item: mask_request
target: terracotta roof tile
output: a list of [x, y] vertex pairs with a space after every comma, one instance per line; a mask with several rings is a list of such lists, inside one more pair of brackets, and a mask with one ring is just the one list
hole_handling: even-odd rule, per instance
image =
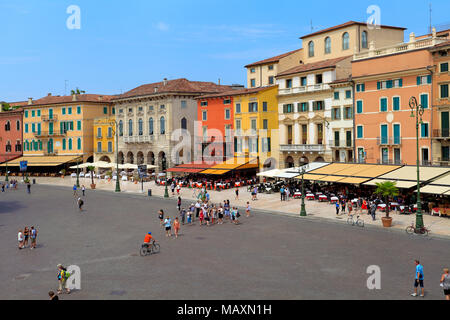
[[200, 96], [195, 99], [198, 99], [216, 98], [225, 97], [237, 96], [240, 95], [257, 93], [261, 91], [276, 87], [277, 86], [268, 86], [268, 87], [248, 88], [244, 89], [232, 90], [216, 94], [209, 94]]
[[76, 101], [73, 101], [73, 95], [67, 96], [48, 96], [32, 101], [32, 105], [28, 105], [28, 102], [25, 103], [25, 107], [32, 106], [58, 104], [67, 103], [94, 102], [110, 102], [116, 95], [110, 95], [88, 94], [80, 94], [76, 96]]
[[165, 85], [164, 82], [160, 82], [142, 85], [127, 92], [118, 96], [115, 100], [127, 98], [150, 95], [155, 95], [163, 93], [187, 93], [198, 94], [217, 93], [226, 91], [231, 89], [231, 86], [220, 85], [210, 82], [190, 81], [184, 78], [180, 78], [182, 79], [168, 80]]
[[284, 71], [278, 74], [277, 77], [304, 72], [321, 69], [332, 67], [336, 66], [337, 63], [346, 59], [351, 59], [352, 56], [344, 56], [346, 57], [342, 57], [333, 59], [329, 59], [317, 62], [306, 64], [301, 65]]
[[255, 66], [265, 64], [276, 62], [285, 57], [297, 52], [304, 49], [300, 48], [300, 49], [294, 50], [280, 55], [269, 58], [256, 62], [246, 65], [245, 68], [252, 67], [250, 66]]

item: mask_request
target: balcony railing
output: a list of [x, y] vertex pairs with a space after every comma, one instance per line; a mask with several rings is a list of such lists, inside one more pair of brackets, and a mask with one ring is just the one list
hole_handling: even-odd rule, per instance
[[51, 117], [48, 115], [42, 115], [41, 118], [42, 121], [46, 122], [50, 122], [57, 121], [58, 119], [57, 115], [52, 115], [52, 117]]
[[402, 141], [401, 137], [399, 136], [395, 136], [393, 137], [377, 137], [377, 145], [382, 146], [390, 146], [401, 145]]
[[333, 148], [352, 148], [353, 146], [353, 140], [330, 140], [329, 142], [329, 146]]
[[124, 136], [123, 138], [125, 143], [152, 143], [155, 141], [155, 137], [152, 135], [150, 136]]
[[450, 131], [447, 127], [447, 129], [434, 129], [433, 132], [433, 138], [442, 138], [440, 139], [450, 138]]
[[54, 137], [64, 137], [68, 134], [64, 131], [63, 132], [55, 131], [51, 132], [47, 131], [43, 131], [39, 132], [35, 132], [34, 134], [36, 138]]
[[318, 84], [305, 86], [295, 87], [291, 88], [279, 89], [279, 94], [282, 95], [292, 94], [310, 92], [325, 90], [329, 90], [330, 88], [329, 84], [321, 83], [323, 84]]
[[377, 164], [394, 165], [402, 165], [402, 164], [401, 160], [385, 159], [378, 159], [377, 162]]
[[292, 144], [290, 145], [280, 145], [280, 151], [283, 152], [324, 152], [325, 148], [324, 145], [317, 144], [317, 145], [312, 144], [298, 145]]

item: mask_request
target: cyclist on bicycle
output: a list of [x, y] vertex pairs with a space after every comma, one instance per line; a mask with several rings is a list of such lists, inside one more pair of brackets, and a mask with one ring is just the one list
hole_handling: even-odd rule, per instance
[[152, 233], [150, 232], [147, 234], [146, 235], [144, 241], [144, 245], [148, 247], [151, 243], [153, 239], [154, 242], [153, 236], [152, 238]]

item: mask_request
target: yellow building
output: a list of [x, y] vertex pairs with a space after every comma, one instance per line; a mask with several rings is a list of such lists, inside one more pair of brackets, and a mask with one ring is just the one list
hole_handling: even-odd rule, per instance
[[34, 165], [44, 166], [48, 165], [53, 167], [75, 162], [78, 158], [81, 162], [93, 161], [94, 145], [93, 133], [94, 119], [103, 116], [110, 116], [115, 113], [110, 101], [112, 96], [89, 94], [66, 96], [54, 96], [50, 95], [34, 101], [29, 97], [28, 104], [24, 106], [23, 145], [23, 160], [27, 160], [30, 167]]
[[278, 104], [277, 100], [278, 86], [272, 86], [260, 88], [238, 90], [233, 94], [234, 98], [234, 127], [235, 133], [234, 150], [237, 157], [247, 156], [251, 158], [258, 158], [260, 171], [269, 168], [278, 168], [277, 161], [279, 150], [278, 123]]
[[94, 162], [100, 161], [111, 162], [116, 162], [115, 155], [115, 126], [114, 122], [115, 120], [115, 116], [110, 116], [108, 117], [104, 117], [98, 118], [94, 120], [93, 132], [94, 142]]

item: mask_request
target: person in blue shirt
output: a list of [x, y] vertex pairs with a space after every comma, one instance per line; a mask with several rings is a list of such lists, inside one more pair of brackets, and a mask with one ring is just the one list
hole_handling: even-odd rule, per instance
[[336, 207], [336, 215], [339, 215], [340, 208], [339, 201], [336, 201], [335, 205]]
[[74, 184], [73, 189], [73, 195], [76, 196], [77, 194], [77, 188], [76, 184]]
[[424, 278], [424, 274], [423, 267], [420, 263], [419, 260], [415, 260], [416, 269], [415, 273], [414, 292], [411, 296], [416, 297], [417, 295], [417, 289], [420, 284], [420, 286], [422, 291], [420, 296], [423, 297], [424, 297], [424, 282], [423, 284]]

